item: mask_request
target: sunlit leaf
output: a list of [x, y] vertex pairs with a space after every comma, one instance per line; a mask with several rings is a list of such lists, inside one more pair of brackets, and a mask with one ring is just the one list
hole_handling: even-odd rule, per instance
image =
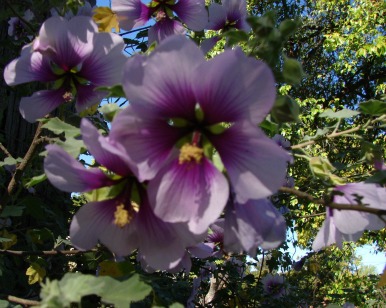
[[108, 7], [98, 7], [93, 10], [94, 14], [93, 15], [93, 20], [98, 24], [98, 28], [100, 32], [111, 32], [114, 28], [117, 33], [120, 31], [118, 19], [116, 14]]
[[33, 263], [32, 263], [28, 269], [27, 268], [26, 274], [28, 277], [28, 284], [32, 285], [38, 282], [42, 282], [44, 278], [46, 275], [46, 270], [37, 263], [35, 262]]

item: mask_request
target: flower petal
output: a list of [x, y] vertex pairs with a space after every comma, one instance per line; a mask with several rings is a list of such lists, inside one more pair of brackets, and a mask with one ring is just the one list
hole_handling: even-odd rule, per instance
[[225, 214], [224, 246], [227, 251], [236, 252], [246, 251], [251, 256], [256, 255], [256, 250], [259, 246], [265, 249], [271, 249], [276, 248], [285, 240], [286, 234], [286, 225], [283, 217], [267, 198], [258, 200], [251, 200], [244, 204], [239, 204], [229, 205]]
[[111, 5], [112, 10], [116, 13], [118, 18], [119, 24], [122, 29], [128, 30], [145, 25], [149, 21], [151, 14], [151, 12], [149, 8], [139, 0], [112, 0]]
[[334, 219], [327, 214], [326, 218], [317, 235], [314, 240], [312, 247], [313, 251], [317, 251], [332, 244], [336, 244], [341, 249], [343, 241], [357, 241], [362, 235], [363, 231], [358, 232], [353, 234], [345, 234], [339, 231], [336, 227], [334, 223]]
[[88, 80], [95, 86], [112, 86], [121, 83], [122, 77], [123, 67], [127, 59], [127, 57], [123, 54], [124, 42], [120, 36], [114, 33], [99, 33], [94, 36], [92, 41], [93, 49], [83, 62], [79, 75]]
[[264, 119], [271, 109], [274, 103], [276, 95], [275, 82], [270, 68], [264, 63], [255, 59], [247, 57], [239, 48], [235, 50], [227, 50], [223, 53], [215, 57], [206, 63], [202, 63], [196, 70], [193, 84], [195, 93], [197, 100], [204, 112], [205, 120], [211, 124], [222, 122], [233, 122], [247, 119], [251, 120], [253, 124], [259, 123]]
[[126, 154], [125, 157], [125, 150], [121, 144], [101, 135], [95, 127], [86, 119], [82, 119], [81, 126], [82, 137], [85, 144], [88, 150], [97, 162], [101, 164], [111, 171], [122, 176], [126, 176], [131, 174], [130, 164], [132, 164]]
[[180, 22], [169, 18], [166, 18], [166, 19], [159, 21], [153, 26], [148, 30], [148, 44], [150, 45], [154, 42], [160, 43], [162, 41], [171, 36], [181, 34], [185, 34], [186, 30]]
[[127, 107], [114, 118], [109, 138], [114, 141], [123, 145], [126, 149], [126, 153], [133, 163], [131, 167], [132, 172], [137, 176], [140, 181], [152, 179], [168, 158], [176, 142], [182, 137], [183, 131], [174, 128], [167, 124], [166, 120], [160, 118], [150, 106], [133, 103]]
[[63, 96], [65, 92], [62, 88], [57, 90], [44, 90], [36, 92], [30, 97], [24, 97], [21, 99], [19, 109], [22, 116], [25, 120], [31, 123], [36, 122], [37, 119], [42, 118], [46, 115], [65, 102]]
[[115, 183], [107, 177], [100, 169], [93, 168], [87, 169], [79, 162], [57, 145], [47, 145], [46, 148], [48, 153], [44, 161], [44, 169], [47, 176], [51, 183], [58, 189], [69, 192], [83, 192], [102, 187], [112, 185]]
[[227, 20], [227, 14], [224, 6], [217, 3], [212, 3], [209, 7], [208, 9], [209, 13], [209, 23], [206, 28], [212, 30], [220, 30], [224, 28]]
[[92, 51], [94, 47], [92, 43], [94, 35], [99, 35], [97, 26], [93, 21], [91, 17], [83, 16], [75, 16], [69, 20], [69, 21], [61, 17], [51, 17], [42, 24], [38, 37], [35, 41], [33, 46], [35, 51], [39, 51], [46, 54], [51, 57], [53, 61], [59, 65], [65, 64], [68, 68], [72, 68], [80, 64], [85, 58]]
[[77, 111], [81, 112], [95, 105], [99, 105], [99, 104], [104, 97], [106, 97], [106, 93], [104, 92], [96, 91], [94, 86], [90, 85], [77, 85], [77, 89], [75, 106]]
[[246, 21], [247, 12], [246, 1], [234, 0], [224, 0], [222, 2], [224, 6], [227, 13], [227, 18], [228, 22], [233, 23], [235, 23], [234, 27], [238, 29], [243, 30], [247, 32], [250, 31], [250, 27]]
[[173, 159], [170, 163], [160, 170], [155, 178], [149, 182], [148, 191], [150, 202], [156, 215], [165, 221], [172, 222], [187, 222], [192, 233], [199, 234], [206, 232], [210, 224], [214, 222], [221, 214], [229, 197], [229, 189], [227, 179], [204, 157], [200, 163], [193, 162], [180, 164], [178, 159]]
[[173, 7], [173, 9], [180, 19], [186, 24], [188, 28], [194, 31], [201, 31], [207, 26], [208, 22], [208, 14], [206, 9], [204, 0], [179, 0]]
[[[366, 205], [371, 208], [376, 208], [386, 210], [386, 190], [384, 187], [380, 187], [375, 184], [365, 183], [350, 183], [343, 186], [339, 186], [335, 188], [338, 191], [344, 193], [344, 195], [334, 195], [334, 203], [357, 205], [360, 204]], [[385, 222], [377, 216], [373, 214], [362, 212], [347, 210], [333, 210], [333, 214], [334, 224], [342, 233], [351, 234], [366, 230], [378, 230], [386, 227]]]
[[129, 58], [124, 68], [123, 87], [127, 97], [130, 102], [139, 102], [149, 104], [162, 116], [167, 120], [171, 118], [181, 118], [194, 120], [194, 109], [197, 101], [192, 91], [193, 70], [198, 65], [205, 62], [203, 54], [195, 44], [182, 36], [173, 36], [164, 40], [154, 51], [148, 58], [141, 56], [136, 56]]
[[46, 58], [43, 57], [41, 53], [32, 51], [31, 45], [27, 45], [29, 46], [24, 47], [20, 57], [14, 60], [5, 67], [4, 72], [4, 79], [6, 83], [10, 86], [16, 85], [33, 81], [38, 81], [47, 82], [56, 80], [57, 77], [54, 75]]
[[112, 252], [119, 256], [124, 256], [130, 254], [133, 250], [137, 248], [137, 238], [135, 232], [135, 225], [131, 223], [122, 228], [114, 224], [114, 213], [116, 209], [116, 200], [107, 200], [100, 202], [95, 202], [89, 203], [81, 207], [79, 211], [75, 215], [71, 223], [70, 230], [70, 235], [71, 241], [76, 248], [83, 250], [88, 250], [94, 247], [99, 240]]
[[185, 254], [186, 247], [194, 242], [195, 236], [189, 232], [186, 224], [175, 224], [164, 222], [155, 215], [149, 205], [147, 200], [143, 200], [137, 217], [136, 224], [138, 231], [142, 239], [139, 244], [139, 253], [147, 265], [154, 269], [165, 270], [174, 268], [182, 259]]
[[269, 196], [276, 192], [283, 182], [286, 175], [287, 162], [290, 160], [289, 154], [270, 139], [258, 128], [251, 125], [250, 123], [244, 122], [245, 123], [235, 124], [221, 135], [212, 135], [210, 139], [219, 153], [222, 161], [227, 170], [236, 198], [237, 203], [244, 203], [249, 199], [261, 199]]

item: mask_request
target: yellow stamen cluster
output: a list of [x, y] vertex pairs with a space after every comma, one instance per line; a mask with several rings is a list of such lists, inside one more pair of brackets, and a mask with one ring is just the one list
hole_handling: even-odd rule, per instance
[[71, 92], [65, 92], [62, 97], [64, 97], [62, 98], [66, 101], [64, 102], [71, 102], [74, 98]]
[[179, 164], [182, 164], [186, 162], [190, 162], [194, 159], [197, 164], [201, 162], [203, 155], [203, 149], [191, 144], [185, 144], [181, 147], [180, 151], [179, 160]]
[[132, 218], [128, 210], [124, 209], [124, 205], [123, 204], [116, 206], [116, 210], [114, 213], [115, 221], [114, 219], [114, 224], [121, 228], [125, 227], [128, 223], [129, 224]]

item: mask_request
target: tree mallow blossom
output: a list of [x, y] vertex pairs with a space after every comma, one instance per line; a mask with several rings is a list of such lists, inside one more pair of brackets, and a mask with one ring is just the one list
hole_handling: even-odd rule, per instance
[[273, 194], [281, 185], [285, 176], [287, 163], [289, 154], [278, 146], [259, 129], [256, 124], [263, 120], [273, 105], [275, 98], [274, 80], [270, 69], [262, 62], [248, 57], [239, 49], [229, 50], [207, 62], [200, 49], [191, 41], [182, 36], [173, 36], [161, 42], [150, 56], [136, 55], [130, 58], [124, 68], [123, 87], [130, 103], [128, 107], [116, 116], [112, 123], [110, 138], [124, 144], [128, 155], [133, 163], [132, 170], [140, 181], [150, 180], [148, 186], [149, 201], [156, 215], [164, 221], [173, 222], [187, 222], [191, 231], [196, 234], [201, 234], [220, 216], [229, 198], [230, 187], [228, 180], [220, 170], [215, 167], [211, 160], [214, 147], [219, 154], [234, 192], [236, 202], [242, 204], [251, 199], [261, 199]]
[[249, 32], [250, 27], [246, 21], [247, 16], [246, 1], [244, 0], [221, 0], [222, 4], [212, 3], [209, 7], [209, 23], [206, 29], [215, 30], [226, 30], [230, 28], [233, 28]]
[[48, 154], [44, 162], [45, 171], [50, 182], [59, 189], [70, 192], [85, 192], [110, 186], [114, 188], [110, 191], [111, 196], [103, 200], [97, 200], [86, 204], [74, 215], [70, 228], [70, 238], [74, 246], [82, 250], [88, 250], [95, 246], [99, 241], [118, 256], [125, 256], [137, 249], [145, 264], [155, 269], [166, 270], [172, 269], [178, 265], [185, 256], [186, 248], [200, 242], [204, 236], [197, 236], [190, 233], [185, 223], [167, 223], [156, 217], [150, 206], [144, 189], [139, 186], [135, 187], [139, 196], [138, 204], [132, 201], [132, 191], [135, 185], [139, 185], [128, 167], [127, 158], [121, 150], [120, 145], [115, 143], [108, 138], [100, 135], [95, 127], [83, 118], [81, 128], [83, 139], [88, 149], [99, 163], [109, 170], [107, 174], [98, 168], [86, 168], [57, 145], [47, 145]]
[[[153, 0], [147, 6], [139, 0], [112, 0], [111, 6], [113, 11], [117, 14], [119, 24], [122, 29], [128, 30], [145, 25], [153, 16], [156, 22], [148, 31], [148, 35], [149, 43], [158, 42], [174, 34], [182, 34], [186, 31], [179, 19], [190, 29], [194, 31], [200, 31], [204, 29], [208, 22], [208, 15], [205, 6], [205, 0]], [[178, 16], [179, 20], [175, 18], [174, 13]]]
[[[343, 241], [355, 241], [360, 238], [364, 230], [378, 230], [386, 227], [386, 218], [384, 215], [382, 218], [374, 214], [352, 210], [338, 210], [326, 207], [326, 218], [313, 243], [312, 249], [316, 251], [335, 243], [341, 249]], [[375, 184], [359, 183], [350, 183], [345, 185], [335, 187], [336, 194], [334, 195], [333, 202], [340, 204], [349, 204], [386, 210], [386, 189]]]
[[113, 86], [121, 81], [121, 70], [126, 58], [122, 53], [124, 45], [123, 39], [118, 35], [111, 33], [98, 33], [98, 27], [90, 17], [77, 16], [68, 21], [60, 17], [51, 17], [43, 23], [38, 36], [32, 43], [24, 47], [19, 57], [7, 65], [4, 71], [4, 78], [7, 84], [11, 86], [36, 81], [50, 84], [50, 89], [36, 92], [30, 97], [22, 97], [20, 104], [20, 112], [27, 121], [33, 122], [47, 114], [63, 103], [75, 101], [75, 106], [78, 112], [82, 111], [100, 102], [105, 94], [94, 89], [100, 86]]
[[25, 21], [30, 22], [34, 17], [34, 13], [29, 9], [27, 9], [24, 14], [23, 19], [23, 20], [18, 17], [11, 17], [9, 21], [8, 22], [8, 35], [16, 40], [18, 40], [24, 36], [26, 36], [30, 39], [32, 39], [32, 36], [26, 34], [28, 34], [28, 33], [26, 29], [27, 25], [26, 26]]
[[229, 202], [226, 209], [224, 224], [224, 250], [239, 253], [246, 251], [250, 256], [255, 256], [257, 252], [257, 248], [260, 247], [266, 250], [276, 248], [285, 240], [286, 232], [286, 226], [284, 218], [268, 199], [250, 200], [243, 204]]
[[261, 282], [263, 286], [264, 293], [272, 298], [279, 298], [285, 295], [286, 291], [284, 277], [277, 274], [273, 275], [271, 274], [267, 274], [266, 276], [262, 278]]

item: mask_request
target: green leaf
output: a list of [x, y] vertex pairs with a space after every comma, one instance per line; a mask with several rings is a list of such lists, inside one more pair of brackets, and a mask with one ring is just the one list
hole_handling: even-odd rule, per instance
[[46, 174], [40, 174], [42, 175], [35, 176], [30, 179], [24, 186], [27, 188], [33, 187], [34, 186], [46, 180], [47, 178]]
[[0, 167], [4, 166], [5, 165], [10, 166], [15, 165], [21, 162], [22, 160], [22, 158], [19, 158], [15, 159], [12, 157], [6, 157], [3, 162], [2, 160], [0, 163]]
[[271, 111], [271, 116], [273, 120], [277, 123], [282, 123], [298, 121], [299, 111], [299, 106], [296, 101], [295, 101], [288, 96], [287, 95], [285, 96], [278, 96], [275, 102], [274, 106]]
[[249, 36], [246, 32], [242, 31], [234, 30], [229, 30], [231, 31], [227, 31], [224, 35], [227, 37], [228, 41], [228, 45], [232, 46], [237, 44], [241, 42], [245, 42], [248, 41], [249, 37]]
[[294, 33], [295, 33], [296, 30], [298, 26], [298, 22], [294, 20], [287, 19], [280, 23], [279, 27], [279, 31], [280, 31], [283, 37], [288, 37]]
[[114, 279], [110, 277], [103, 277], [106, 282], [106, 286], [101, 293], [97, 294], [102, 297], [102, 301], [109, 303], [114, 304], [116, 308], [125, 308], [129, 306], [128, 304], [132, 302], [138, 301], [144, 299], [152, 290], [150, 286], [140, 280], [140, 277], [137, 273], [130, 278], [126, 280], [121, 282]]
[[23, 212], [23, 211], [25, 208], [25, 206], [6, 206], [1, 213], [0, 217], [18, 217], [22, 216]]
[[382, 101], [373, 99], [362, 103], [360, 103], [359, 108], [362, 113], [372, 115], [382, 115], [386, 114], [386, 102], [384, 101]]
[[386, 183], [386, 171], [382, 170], [375, 173], [370, 177], [365, 180], [366, 183], [377, 183], [383, 185], [385, 185]]
[[168, 307], [171, 308], [185, 308], [183, 307], [185, 306], [180, 303], [173, 303], [173, 304]]
[[56, 144], [63, 148], [65, 151], [75, 158], [77, 158], [80, 154], [84, 152], [86, 148], [83, 142], [83, 140], [79, 140], [74, 138], [67, 138], [66, 141], [62, 141], [60, 140], [56, 142]]
[[58, 135], [62, 133], [64, 133], [66, 137], [70, 137], [74, 138], [75, 137], [80, 136], [80, 129], [76, 127], [62, 121], [59, 118], [55, 117], [56, 118], [45, 119], [43, 120], [44, 124], [42, 127], [47, 129]]
[[12, 240], [13, 239], [0, 237], [0, 243], [5, 242], [11, 242]]
[[42, 303], [41, 307], [47, 308], [66, 307], [73, 303], [80, 303], [83, 296], [94, 294], [101, 297], [103, 302], [114, 304], [116, 308], [129, 307], [130, 302], [138, 301], [144, 299], [152, 290], [150, 286], [140, 280], [140, 277], [137, 273], [127, 280], [121, 281], [116, 280], [110, 277], [97, 277], [90, 275], [86, 275], [79, 273], [66, 273], [60, 281], [55, 280], [53, 281], [47, 280], [42, 286], [40, 295], [42, 299]]
[[272, 133], [276, 133], [278, 128], [278, 124], [275, 123], [271, 121], [271, 117], [269, 114], [265, 120], [264, 118], [264, 121], [260, 123], [260, 127]]
[[105, 285], [104, 281], [92, 275], [85, 275], [78, 273], [66, 273], [60, 281], [55, 280], [51, 281], [47, 279], [45, 284], [42, 284], [42, 287], [40, 295], [42, 299], [42, 307], [52, 308], [53, 307], [69, 307], [71, 303], [79, 303], [84, 295], [99, 294]]
[[103, 115], [106, 120], [111, 122], [118, 112], [121, 110], [117, 104], [106, 104], [104, 105], [98, 109]]
[[298, 84], [302, 81], [301, 80], [304, 75], [304, 73], [301, 65], [300, 62], [295, 59], [294, 59], [286, 57], [284, 58], [283, 75], [284, 81], [289, 84], [294, 85]]
[[319, 117], [336, 118], [341, 119], [346, 118], [350, 118], [359, 114], [360, 114], [360, 112], [353, 110], [347, 109], [343, 109], [339, 111], [335, 112], [334, 111], [330, 109], [326, 109], [324, 112], [319, 115]]
[[309, 165], [312, 172], [313, 172], [314, 176], [326, 181], [330, 180], [329, 181], [336, 185], [341, 185], [345, 184], [345, 181], [341, 178], [333, 174], [332, 172], [336, 170], [334, 166], [332, 165], [328, 159], [329, 158], [321, 157], [312, 157], [309, 161]]
[[305, 141], [314, 140], [319, 138], [325, 135], [329, 132], [329, 129], [327, 128], [319, 129], [318, 127], [316, 134], [313, 136], [306, 135], [303, 139]]
[[20, 305], [11, 303], [5, 300], [0, 300], [0, 308], [24, 308]]
[[113, 85], [115, 86], [107, 87], [97, 87], [96, 90], [103, 91], [107, 91], [108, 93], [107, 97], [126, 97], [125, 93], [123, 89], [122, 85]]

